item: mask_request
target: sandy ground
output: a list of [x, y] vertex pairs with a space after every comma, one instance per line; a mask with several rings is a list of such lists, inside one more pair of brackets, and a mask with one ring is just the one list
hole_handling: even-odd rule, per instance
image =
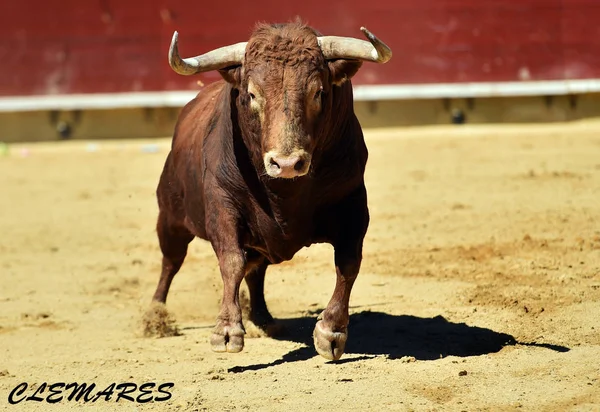
[[[213, 354], [207, 342], [219, 307], [221, 281], [210, 245], [196, 240], [169, 294], [168, 306], [183, 334], [161, 339], [141, 337], [140, 321], [158, 281], [160, 256], [154, 229], [157, 210], [154, 191], [170, 141], [80, 142], [16, 146], [0, 162], [0, 407], [9, 410], [62, 410], [82, 407], [66, 395], [56, 404], [34, 400], [8, 405], [9, 393], [23, 381], [29, 388], [17, 400], [33, 394], [43, 383], [96, 383], [93, 394], [115, 383], [173, 383], [170, 399], [146, 404], [103, 397], [84, 406], [96, 410], [324, 410], [378, 411], [383, 410], [492, 410], [583, 411], [600, 410], [600, 124], [437, 127], [366, 131], [370, 155], [366, 176], [372, 221], [365, 243], [363, 268], [352, 293], [349, 341], [343, 360], [333, 364], [316, 355], [310, 338], [317, 314], [327, 303], [335, 285], [331, 248], [323, 244], [303, 250], [291, 261], [269, 270], [265, 296], [271, 311], [290, 331], [282, 339], [248, 338], [243, 353]], [[150, 396], [165, 396], [154, 389]]]

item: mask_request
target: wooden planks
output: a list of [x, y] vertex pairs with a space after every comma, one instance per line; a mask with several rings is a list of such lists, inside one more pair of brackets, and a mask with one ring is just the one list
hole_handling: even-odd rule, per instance
[[185, 55], [199, 54], [212, 48], [247, 39], [256, 21], [284, 21], [299, 15], [325, 34], [360, 36], [359, 26], [365, 25], [390, 45], [394, 51], [394, 58], [386, 65], [365, 64], [355, 79], [355, 84], [366, 85], [580, 79], [600, 78], [600, 35], [600, 1], [593, 0], [399, 0], [328, 2], [309, 0], [295, 3], [260, 0], [235, 4], [228, 2], [201, 3], [189, 0], [153, 0], [145, 1], [89, 0], [84, 2], [71, 0], [2, 0], [0, 19], [0, 96], [87, 93], [103, 93], [198, 89], [197, 81], [208, 83], [220, 78], [215, 72], [193, 77], [178, 76], [169, 69], [166, 56], [173, 30], [180, 31], [180, 52]]

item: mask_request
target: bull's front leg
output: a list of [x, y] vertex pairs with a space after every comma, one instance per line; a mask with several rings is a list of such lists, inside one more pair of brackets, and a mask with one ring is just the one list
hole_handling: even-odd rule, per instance
[[221, 305], [221, 310], [210, 340], [212, 350], [216, 352], [227, 352], [234, 353], [242, 351], [244, 344], [244, 340], [245, 330], [242, 321], [242, 313], [239, 301], [239, 292], [241, 283], [244, 277], [245, 269], [245, 258], [241, 249], [231, 249], [217, 252], [223, 283], [223, 295]]
[[343, 354], [348, 335], [349, 311], [349, 301], [353, 285], [360, 268], [361, 260], [359, 256], [353, 256], [342, 254], [336, 250], [335, 258], [336, 264], [336, 283], [332, 298], [326, 308], [320, 315], [313, 334], [315, 348], [320, 355], [329, 360], [338, 360]]
[[243, 350], [245, 330], [242, 321], [242, 313], [239, 301], [239, 292], [241, 283], [244, 277], [247, 264], [245, 254], [239, 242], [238, 226], [235, 218], [227, 213], [228, 208], [223, 208], [219, 211], [215, 211], [209, 224], [212, 230], [210, 230], [211, 243], [218, 259], [223, 285], [223, 293], [220, 312], [210, 340], [212, 350], [216, 352], [228, 352], [235, 353]]
[[335, 252], [336, 282], [332, 297], [326, 308], [320, 315], [313, 334], [315, 348], [320, 355], [329, 360], [338, 360], [343, 355], [348, 335], [349, 311], [349, 301], [353, 285], [358, 275], [362, 260], [363, 241], [369, 222], [369, 215], [366, 203], [366, 193], [363, 189], [350, 205], [346, 205], [338, 215], [346, 225], [339, 226], [336, 239], [333, 243]]

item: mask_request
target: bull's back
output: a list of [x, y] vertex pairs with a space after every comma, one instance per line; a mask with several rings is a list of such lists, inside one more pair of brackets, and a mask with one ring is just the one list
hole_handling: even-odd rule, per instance
[[203, 144], [217, 102], [225, 85], [222, 80], [211, 84], [198, 93], [196, 97], [183, 107], [176, 124], [170, 152], [167, 156], [157, 191], [158, 202], [162, 213], [167, 213], [174, 223], [183, 225], [196, 236], [206, 238], [204, 214], [203, 165]]

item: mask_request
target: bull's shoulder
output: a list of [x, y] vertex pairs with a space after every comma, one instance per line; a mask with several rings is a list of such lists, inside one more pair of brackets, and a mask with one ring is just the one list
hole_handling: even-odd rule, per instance
[[172, 146], [174, 150], [181, 146], [186, 146], [191, 145], [194, 141], [203, 140], [208, 130], [215, 113], [219, 110], [219, 104], [222, 100], [226, 85], [224, 81], [218, 81], [207, 86], [198, 93], [195, 98], [186, 104], [182, 109], [175, 127]]
[[215, 128], [215, 124], [222, 115], [226, 85], [222, 80], [211, 84], [200, 91], [197, 96], [185, 105], [182, 109], [175, 127], [172, 143], [171, 151], [173, 159], [173, 166], [177, 171], [180, 178], [184, 179], [191, 175], [196, 179], [200, 175], [204, 175], [207, 165], [205, 159], [215, 157], [214, 149], [209, 157], [205, 152], [212, 149], [207, 148], [207, 142], [214, 139], [209, 138]]

